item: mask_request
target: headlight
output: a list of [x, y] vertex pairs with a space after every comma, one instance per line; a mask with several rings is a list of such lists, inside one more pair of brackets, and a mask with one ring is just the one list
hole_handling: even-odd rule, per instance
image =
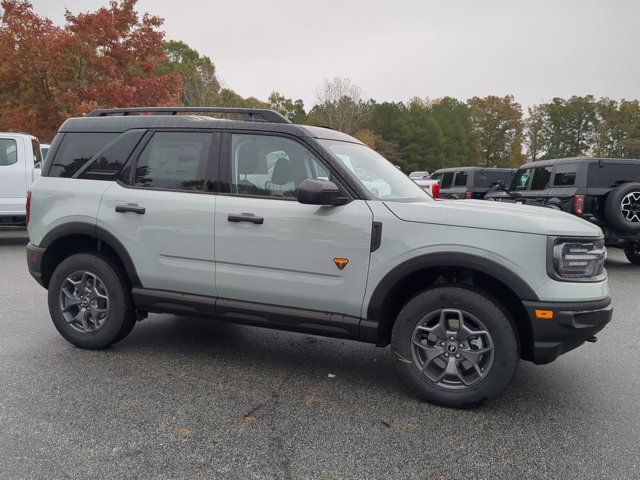
[[604, 266], [607, 255], [603, 238], [596, 239], [564, 238], [550, 237], [549, 242], [547, 268], [549, 275], [556, 280], [569, 281], [600, 281], [606, 277]]

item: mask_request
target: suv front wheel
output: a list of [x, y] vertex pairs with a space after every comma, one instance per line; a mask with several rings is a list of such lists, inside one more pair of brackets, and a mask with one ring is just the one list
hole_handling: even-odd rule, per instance
[[104, 257], [87, 253], [83, 253], [70, 256], [59, 264], [52, 276], [48, 290], [48, 302], [50, 313], [56, 328], [65, 339], [78, 347], [90, 349], [101, 349], [121, 340], [130, 333], [136, 321], [134, 308], [129, 289], [120, 271], [116, 268]]
[[519, 362], [519, 346], [514, 328], [504, 312], [494, 300], [472, 289], [456, 285], [436, 287], [422, 292], [407, 303], [398, 316], [392, 332], [392, 346], [398, 367], [402, 375], [426, 401], [445, 406], [457, 408], [472, 408], [499, 395], [509, 384]]

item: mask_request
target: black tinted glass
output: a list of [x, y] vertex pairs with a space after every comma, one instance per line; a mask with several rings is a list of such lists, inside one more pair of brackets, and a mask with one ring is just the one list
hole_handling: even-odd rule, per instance
[[534, 169], [533, 178], [531, 185], [531, 190], [542, 190], [547, 188], [550, 179], [552, 167], [539, 167]]
[[103, 149], [91, 163], [80, 174], [78, 178], [100, 180], [114, 180], [117, 175], [144, 134], [145, 130], [130, 130], [121, 135]]
[[89, 160], [109, 143], [119, 135], [119, 133], [66, 133], [56, 153], [47, 176], [54, 177], [71, 177]]
[[467, 172], [458, 172], [456, 175], [454, 185], [457, 186], [466, 186], [467, 182], [468, 175]]
[[483, 170], [476, 172], [474, 186], [478, 188], [487, 188], [499, 181], [501, 181], [506, 185], [510, 184], [514, 176], [515, 171], [497, 171]]
[[631, 181], [640, 182], [640, 162], [637, 164], [618, 164], [604, 163], [601, 168], [598, 163], [591, 163], [588, 168], [588, 186], [592, 188], [607, 188], [614, 187], [624, 182]]
[[206, 166], [209, 158], [213, 137], [212, 133], [198, 132], [157, 132], [146, 146], [137, 163], [135, 175], [135, 185], [139, 187], [179, 190], [204, 190]]
[[441, 184], [441, 188], [450, 188], [452, 184], [454, 173], [452, 172], [448, 172], [444, 173], [443, 178]]
[[573, 186], [575, 183], [577, 168], [577, 164], [558, 164], [556, 167], [556, 171], [553, 184], [555, 186]]

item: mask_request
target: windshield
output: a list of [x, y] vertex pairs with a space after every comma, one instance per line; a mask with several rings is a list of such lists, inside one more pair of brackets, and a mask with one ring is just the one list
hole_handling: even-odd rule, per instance
[[364, 145], [332, 140], [319, 140], [319, 142], [338, 158], [360, 181], [377, 199], [388, 201], [415, 201], [426, 200], [431, 198], [428, 194], [400, 170], [375, 151]]

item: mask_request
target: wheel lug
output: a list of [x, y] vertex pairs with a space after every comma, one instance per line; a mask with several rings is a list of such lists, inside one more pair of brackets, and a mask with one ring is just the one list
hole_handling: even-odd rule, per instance
[[445, 342], [441, 342], [440, 345], [440, 346], [444, 347], [445, 346]]
[[446, 352], [444, 355], [445, 358], [448, 358], [449, 356], [448, 352], [447, 354]]
[[455, 337], [451, 336], [449, 339], [451, 340], [449, 341], [453, 341], [451, 342], [455, 341]]
[[456, 359], [460, 359], [461, 358], [460, 354], [456, 354], [455, 357]]
[[463, 348], [464, 346], [461, 342], [459, 345], [459, 348]]

